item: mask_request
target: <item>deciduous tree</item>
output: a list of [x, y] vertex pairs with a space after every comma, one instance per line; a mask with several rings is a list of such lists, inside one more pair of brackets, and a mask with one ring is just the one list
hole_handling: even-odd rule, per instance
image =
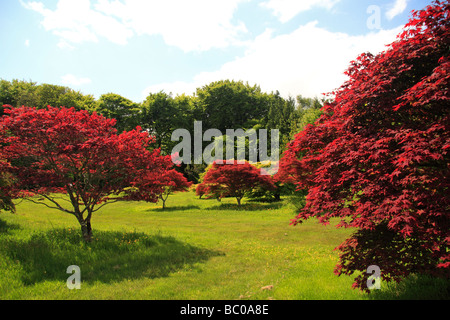
[[247, 192], [257, 187], [262, 186], [268, 189], [274, 188], [271, 178], [267, 175], [262, 175], [259, 169], [247, 162], [241, 164], [236, 159], [230, 163], [230, 161], [221, 163], [214, 162], [210, 168], [206, 173], [201, 184], [204, 186], [204, 195], [212, 195], [216, 197], [222, 197], [226, 196], [235, 197], [239, 206], [241, 205], [241, 201], [245, 194]]
[[[56, 108], [50, 106], [46, 109], [37, 109], [29, 107], [5, 108], [5, 114], [0, 121], [0, 155], [12, 164], [6, 171], [14, 176], [11, 193], [29, 200], [73, 215], [80, 224], [84, 239], [89, 242], [92, 237], [91, 219], [93, 214], [106, 204], [121, 200], [142, 200], [156, 202], [161, 191], [160, 185], [151, 181], [157, 181], [173, 166], [170, 156], [161, 157], [158, 149], [149, 152], [148, 147], [154, 139], [139, 128], [118, 135], [114, 126], [115, 120], [106, 118], [96, 113], [90, 114], [86, 111], [77, 111], [73, 108]], [[145, 186], [142, 181], [143, 177], [149, 178]]]
[[173, 131], [179, 128], [181, 128], [193, 131], [193, 123], [194, 125], [192, 98], [188, 96], [184, 95], [174, 97], [170, 94], [161, 91], [157, 93], [150, 93], [146, 98], [142, 104], [141, 124], [143, 128], [149, 130], [156, 140], [156, 146], [161, 148], [162, 152], [166, 154], [170, 154], [172, 149], [177, 143], [170, 140]]
[[166, 206], [166, 202], [168, 197], [175, 192], [183, 192], [188, 190], [192, 183], [188, 181], [184, 175], [175, 169], [172, 169], [165, 172], [160, 179], [160, 183], [162, 188], [162, 192], [160, 194], [159, 198], [163, 204], [163, 211]]
[[199, 118], [203, 123], [203, 129], [215, 128], [223, 132], [227, 129], [249, 128], [253, 127], [254, 121], [259, 119], [262, 115], [267, 114], [267, 103], [262, 98], [261, 90], [259, 86], [251, 86], [247, 83], [240, 81], [223, 80], [214, 82], [197, 89], [196, 93], [197, 97], [197, 107], [201, 117]]
[[119, 133], [126, 130], [127, 131], [131, 130], [137, 126], [139, 122], [140, 112], [138, 104], [132, 101], [117, 94], [113, 93], [109, 93], [101, 95], [96, 108], [96, 111], [102, 115], [108, 118], [112, 118], [116, 120], [116, 128]]
[[20, 81], [15, 79], [11, 81], [1, 80], [0, 81], [0, 109], [6, 104], [15, 107], [19, 107], [25, 105], [38, 107], [36, 108], [46, 108], [48, 105], [60, 107], [59, 106], [73, 107], [78, 110], [86, 110], [93, 111], [96, 106], [95, 98], [91, 95], [85, 95], [80, 92], [64, 86], [47, 84], [37, 84], [36, 82], [26, 81]]
[[449, 49], [450, 43], [449, 24], [450, 2], [435, 1], [432, 5], [414, 13], [397, 40], [376, 56], [369, 53], [361, 54], [350, 66], [347, 73], [349, 79], [334, 93], [334, 101], [325, 105], [322, 116], [315, 123], [296, 135], [281, 161], [280, 172], [288, 181], [295, 181], [299, 189], [307, 190], [306, 205], [292, 223], [296, 224], [315, 216], [323, 223], [328, 223], [331, 218], [340, 218], [339, 226], [354, 227], [357, 231], [337, 248], [341, 252], [340, 261], [335, 270], [337, 275], [361, 272], [353, 285], [367, 291], [367, 268], [371, 265], [380, 266], [382, 279], [398, 281], [412, 273], [449, 274], [450, 260], [449, 250], [450, 236], [450, 117], [449, 91], [450, 67]]

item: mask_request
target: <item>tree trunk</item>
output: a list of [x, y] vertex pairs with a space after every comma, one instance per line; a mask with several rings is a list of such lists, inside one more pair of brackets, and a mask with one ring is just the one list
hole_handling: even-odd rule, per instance
[[274, 197], [275, 201], [281, 201], [281, 194], [278, 192], [274, 194]]
[[241, 198], [239, 197], [235, 198], [237, 199], [238, 206], [241, 206]]
[[91, 242], [92, 240], [92, 230], [90, 220], [87, 220], [87, 219], [80, 222], [81, 226], [81, 229], [84, 241], [87, 242]]

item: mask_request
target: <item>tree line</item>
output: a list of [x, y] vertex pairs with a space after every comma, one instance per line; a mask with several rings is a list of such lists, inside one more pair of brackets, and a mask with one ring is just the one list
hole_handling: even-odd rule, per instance
[[[161, 153], [165, 155], [170, 154], [177, 141], [171, 141], [172, 132], [179, 128], [187, 129], [193, 136], [195, 121], [202, 121], [202, 131], [214, 128], [224, 132], [228, 129], [267, 129], [270, 134], [270, 129], [278, 129], [280, 138], [280, 156], [295, 133], [301, 130], [306, 124], [314, 122], [320, 114], [324, 101], [316, 97], [312, 98], [300, 96], [283, 98], [278, 91], [267, 93], [262, 91], [259, 85], [250, 85], [241, 81], [224, 80], [213, 82], [197, 89], [195, 95], [174, 95], [162, 91], [149, 94], [144, 101], [138, 103], [115, 93], [102, 94], [97, 100], [93, 95], [87, 95], [64, 86], [48, 84], [38, 84], [34, 82], [15, 79], [11, 81], [0, 80], [0, 106], [9, 105], [15, 107], [28, 106], [40, 109], [50, 106], [58, 107], [63, 106], [97, 113], [116, 120], [115, 127], [119, 133], [132, 130], [139, 126], [155, 137], [154, 147], [161, 148]], [[181, 164], [182, 170], [189, 180], [196, 182], [207, 165], [187, 165]]]

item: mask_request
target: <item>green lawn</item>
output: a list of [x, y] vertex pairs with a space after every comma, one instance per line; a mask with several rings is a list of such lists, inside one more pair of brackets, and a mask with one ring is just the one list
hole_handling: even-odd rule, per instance
[[[191, 193], [179, 193], [169, 197], [166, 210], [162, 211], [160, 204], [140, 202], [122, 202], [104, 206], [92, 219], [94, 241], [88, 245], [83, 242], [78, 224], [73, 216], [25, 201], [18, 204], [16, 214], [0, 213], [0, 299], [239, 299], [342, 299], [443, 298], [446, 283], [420, 278], [420, 290], [414, 287], [415, 279], [401, 286], [388, 286], [382, 282], [382, 288], [369, 296], [351, 288], [352, 277], [337, 277], [333, 272], [338, 256], [334, 250], [352, 231], [348, 229], [336, 229], [333, 225], [323, 226], [312, 220], [295, 227], [288, 224], [295, 214], [286, 202], [274, 203], [245, 202], [241, 209], [237, 207], [234, 199], [224, 199], [221, 203], [215, 200], [200, 200]], [[81, 290], [68, 290], [66, 268], [71, 265], [78, 265], [81, 271]]]

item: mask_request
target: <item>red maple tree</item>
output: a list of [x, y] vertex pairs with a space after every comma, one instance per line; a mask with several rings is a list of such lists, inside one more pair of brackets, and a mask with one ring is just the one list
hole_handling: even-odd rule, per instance
[[362, 272], [356, 278], [353, 286], [365, 290], [368, 277], [366, 270], [371, 264], [380, 267], [382, 280], [399, 282], [411, 273], [449, 274], [450, 260], [449, 250], [450, 236], [450, 117], [449, 90], [450, 68], [449, 2], [436, 1], [420, 11], [415, 11], [401, 34], [386, 50], [375, 56], [369, 53], [361, 54], [350, 66], [346, 73], [349, 79], [334, 93], [334, 100], [323, 107], [324, 113], [315, 123], [296, 135], [282, 158], [278, 175], [288, 182], [296, 181], [298, 189], [307, 190], [306, 204], [292, 224], [296, 224], [315, 216], [325, 225], [332, 218], [340, 218], [338, 226], [355, 227], [357, 231], [337, 248], [340, 252], [340, 261], [335, 270], [335, 274], [352, 274], [356, 271]]
[[206, 173], [201, 184], [197, 186], [206, 195], [221, 198], [226, 196], [235, 197], [239, 206], [241, 205], [241, 201], [247, 191], [249, 191], [256, 187], [260, 187], [262, 186], [268, 189], [273, 189], [274, 186], [270, 176], [261, 174], [259, 169], [247, 162], [242, 163], [234, 159], [233, 162], [228, 161], [219, 162], [214, 162], [211, 167]]
[[163, 204], [163, 211], [165, 208], [167, 199], [172, 193], [177, 192], [182, 192], [187, 191], [192, 184], [192, 182], [189, 182], [183, 174], [179, 172], [175, 169], [170, 170], [165, 172], [160, 179], [159, 182], [161, 186], [162, 190], [159, 197]]
[[0, 121], [0, 156], [11, 164], [7, 171], [15, 178], [9, 190], [10, 196], [26, 198], [31, 201], [74, 215], [80, 224], [84, 239], [89, 242], [92, 238], [91, 215], [107, 203], [123, 200], [142, 200], [156, 202], [161, 192], [161, 185], [154, 183], [142, 183], [143, 176], [155, 182], [173, 166], [169, 156], [161, 156], [158, 149], [149, 151], [153, 138], [139, 128], [118, 135], [114, 127], [115, 121], [94, 113], [90, 114], [86, 111], [78, 111], [74, 109], [50, 107], [38, 110], [30, 107], [13, 108], [5, 105], [5, 114]]
[[200, 197], [199, 198], [200, 200], [202, 197], [205, 193], [205, 185], [201, 183], [200, 183], [195, 186], [195, 194]]

